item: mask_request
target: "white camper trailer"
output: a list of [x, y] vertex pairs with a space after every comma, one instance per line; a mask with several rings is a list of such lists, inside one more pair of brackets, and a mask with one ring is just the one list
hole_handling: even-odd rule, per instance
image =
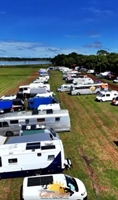
[[59, 199], [66, 200], [87, 200], [87, 192], [84, 184], [80, 179], [64, 174], [50, 174], [45, 175], [35, 176], [29, 177], [25, 177], [23, 181], [23, 186], [21, 186], [21, 191], [20, 195], [22, 200], [36, 200], [45, 199], [43, 200], [51, 199], [55, 200]]
[[71, 162], [69, 159], [65, 159], [64, 151], [62, 141], [60, 140], [54, 140], [50, 141], [42, 141], [30, 142], [26, 143], [4, 144], [0, 146], [0, 177], [1, 179], [8, 178], [22, 177], [35, 175], [40, 174], [61, 173], [64, 169], [69, 167], [71, 166]]
[[70, 118], [68, 110], [61, 109], [59, 110], [50, 110], [52, 109], [45, 111], [40, 111], [36, 110], [32, 111], [26, 111], [11, 113], [1, 114], [0, 121], [1, 122], [8, 122], [6, 123], [10, 126], [9, 127], [14, 125], [15, 126], [13, 127], [18, 126], [18, 124], [25, 125], [30, 125], [34, 124], [41, 125], [46, 125], [52, 128], [56, 131], [59, 132], [70, 131], [71, 127]]

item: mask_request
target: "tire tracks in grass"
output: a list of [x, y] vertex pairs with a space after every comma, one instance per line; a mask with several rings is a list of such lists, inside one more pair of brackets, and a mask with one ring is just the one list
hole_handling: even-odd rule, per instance
[[[102, 144], [104, 148], [104, 142], [103, 142], [105, 137], [104, 136], [101, 140], [100, 133], [101, 135], [101, 130], [98, 129], [99, 126], [96, 127], [96, 115], [98, 119], [97, 122], [98, 123], [103, 124], [102, 122], [97, 115], [98, 114], [92, 113], [93, 117], [93, 119], [90, 115], [89, 116], [90, 111], [85, 105], [81, 102], [78, 102], [77, 98], [74, 98], [74, 102], [70, 101], [70, 97], [69, 100], [67, 99], [68, 97], [67, 98], [64, 94], [62, 95], [66, 105], [66, 109], [69, 106], [70, 113], [72, 120], [71, 119], [73, 128], [74, 129], [76, 129], [77, 125], [77, 118], [79, 122], [79, 120], [80, 114], [81, 116], [81, 127], [79, 131], [79, 135], [81, 131], [82, 136], [84, 134], [84, 138], [86, 134], [84, 132], [83, 134], [83, 127], [86, 131], [88, 125], [88, 131], [89, 133], [94, 130], [96, 129], [96, 130], [94, 134], [98, 133], [97, 134], [97, 138], [96, 139], [96, 135], [91, 137], [91, 138], [89, 137], [88, 136], [88, 141], [89, 143], [91, 139], [92, 137], [93, 143], [90, 144], [89, 149], [90, 149], [92, 145], [95, 146], [95, 139], [96, 141], [97, 148], [99, 148], [100, 149], [98, 153], [100, 154], [100, 151], [102, 155], [103, 153], [103, 151], [101, 149]], [[94, 179], [94, 176], [96, 177], [98, 177], [98, 176], [92, 167], [91, 168], [90, 163], [91, 157], [89, 160], [89, 158], [85, 153], [85, 146], [84, 151], [80, 146], [79, 148], [79, 153], [83, 159], [84, 159], [88, 169], [90, 170], [89, 174], [91, 174], [92, 182], [94, 182], [94, 191], [95, 189], [97, 196], [99, 192], [98, 188], [100, 188], [100, 190], [109, 191], [110, 189], [110, 185], [107, 185], [106, 187], [102, 185], [103, 186], [99, 186], [101, 185], [100, 180], [98, 181], [100, 185], [96, 186], [95, 183], [96, 178]], [[77, 104], [79, 103], [79, 108], [80, 110], [80, 104], [81, 106], [82, 112], [78, 111], [80, 112], [77, 111]], [[105, 153], [110, 151], [110, 152], [114, 150], [108, 147]], [[94, 122], [94, 124], [89, 122], [88, 124], [87, 119], [90, 119]], [[105, 168], [106, 168], [106, 165], [102, 161], [99, 161], [103, 163], [100, 164]], [[86, 121], [86, 126], [82, 125], [82, 121]], [[71, 109], [72, 109], [76, 112], [74, 112], [74, 116], [72, 116]], [[106, 142], [105, 145], [106, 146], [110, 146], [109, 143]], [[97, 158], [93, 156], [92, 160], [93, 159], [94, 160]], [[82, 117], [82, 113], [83, 112], [84, 113], [84, 117]], [[78, 131], [78, 127], [77, 130], [72, 131], [74, 132], [76, 132]], [[78, 140], [77, 139], [75, 136], [74, 141]], [[112, 160], [115, 161], [116, 157]], [[111, 154], [110, 159], [111, 161], [111, 158], [112, 154]], [[93, 151], [94, 151], [95, 147], [94, 146]], [[93, 172], [94, 171], [94, 175], [93, 177]], [[91, 134], [93, 135], [92, 132]], [[86, 116], [85, 114], [86, 112]], [[93, 139], [94, 137], [94, 141]], [[100, 168], [99, 170], [101, 170]], [[108, 132], [108, 129], [107, 130]], [[106, 133], [106, 130], [105, 131]], [[97, 152], [96, 153], [97, 155]], [[107, 156], [108, 158], [108, 155]]]
[[[72, 131], [73, 132], [72, 139], [74, 142], [74, 147], [76, 150], [76, 154], [74, 151], [73, 154], [74, 153], [72, 164], [74, 161], [74, 169], [76, 170], [77, 166], [81, 167], [81, 173], [83, 169], [85, 174], [87, 170], [88, 172], [88, 173], [91, 179], [93, 191], [94, 191], [94, 196], [95, 194], [94, 198], [98, 199], [98, 194], [100, 197], [97, 185], [95, 183], [95, 177], [97, 177], [97, 175], [95, 175], [95, 171], [93, 176], [93, 170], [91, 166], [90, 165], [89, 158], [85, 152], [85, 150], [83, 150], [82, 146], [83, 145], [78, 143], [80, 143], [79, 140], [77, 132], [78, 132], [77, 124], [74, 123], [78, 123], [77, 120], [77, 116], [79, 120], [79, 114], [74, 112], [75, 115], [72, 118], [72, 122], [74, 119], [74, 122], [72, 126], [75, 128], [72, 128], [76, 130]], [[70, 102], [70, 98], [68, 102], [67, 99], [65, 95], [63, 93], [63, 99], [66, 105], [67, 108], [69, 105], [69, 110], [73, 109], [72, 108], [76, 111], [79, 112], [75, 109], [74, 108], [75, 105], [75, 108], [77, 108], [76, 102], [74, 105], [73, 107], [73, 105], [71, 100]], [[82, 136], [83, 134], [81, 130], [80, 128], [79, 133], [81, 132]], [[69, 149], [69, 147], [66, 148]], [[72, 153], [72, 151], [70, 152]], [[78, 160], [79, 158], [79, 162]], [[70, 140], [71, 142], [71, 139]], [[67, 146], [67, 143], [66, 144]]]
[[[112, 139], [111, 138], [111, 132], [109, 135], [109, 128], [106, 127], [103, 123], [103, 117], [104, 119], [106, 118], [107, 120], [107, 116], [105, 111], [103, 110], [102, 109], [99, 115], [98, 112], [96, 116], [96, 113], [91, 110], [91, 113], [89, 117], [90, 117], [93, 122], [95, 122], [95, 124], [100, 123], [101, 125], [100, 132], [104, 133], [101, 135], [99, 135], [99, 141], [103, 147], [105, 147], [103, 152], [107, 155], [105, 156], [110, 159], [114, 164], [117, 168], [118, 170], [118, 162], [116, 162], [116, 160], [118, 161], [118, 153], [117, 149], [113, 143]], [[89, 114], [90, 110], [91, 104], [89, 105], [90, 104], [86, 105], [86, 110]], [[113, 121], [114, 121], [112, 117], [111, 121], [112, 121], [112, 124], [116, 124]], [[99, 125], [97, 128], [99, 129]], [[102, 115], [102, 119], [101, 117]]]

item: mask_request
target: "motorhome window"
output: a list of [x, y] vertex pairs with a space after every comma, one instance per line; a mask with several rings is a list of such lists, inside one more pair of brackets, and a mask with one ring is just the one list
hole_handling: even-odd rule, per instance
[[17, 163], [17, 158], [11, 158], [13, 159], [8, 159], [8, 163]]
[[38, 110], [33, 110], [32, 113], [32, 115], [37, 115], [39, 113]]
[[25, 122], [25, 119], [19, 119], [19, 122]]
[[107, 97], [111, 96], [109, 95], [111, 94], [106, 94]]
[[41, 153], [37, 153], [37, 156], [41, 156]]
[[2, 158], [0, 156], [0, 167], [2, 167]]
[[0, 122], [0, 127], [2, 127], [2, 122]]
[[47, 114], [52, 114], [53, 112], [53, 110], [51, 109], [49, 109], [47, 110], [46, 111]]
[[48, 155], [48, 159], [49, 161], [54, 160], [55, 156], [56, 155]]
[[37, 122], [45, 122], [45, 118], [39, 118], [38, 117]]
[[29, 124], [29, 119], [26, 119], [25, 122], [27, 124]]
[[46, 146], [41, 146], [41, 150], [42, 150], [55, 149], [55, 145], [44, 145]]
[[18, 124], [18, 120], [11, 120], [10, 123], [13, 124]]
[[8, 122], [3, 122], [3, 127], [9, 127], [9, 126]]
[[36, 142], [38, 143], [27, 143], [26, 148], [26, 150], [35, 149], [40, 149], [40, 142]]
[[56, 121], [60, 121], [60, 117], [56, 117], [55, 120]]
[[47, 185], [54, 183], [53, 182], [53, 177], [51, 176], [46, 176], [42, 177], [38, 177], [28, 178], [27, 187], [34, 186]]

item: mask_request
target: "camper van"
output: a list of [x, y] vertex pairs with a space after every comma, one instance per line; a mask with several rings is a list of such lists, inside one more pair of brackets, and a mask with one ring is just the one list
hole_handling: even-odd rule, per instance
[[0, 121], [2, 123], [4, 122], [8, 124], [8, 126], [18, 126], [18, 124], [25, 125], [31, 125], [35, 124], [40, 125], [46, 125], [52, 128], [57, 132], [62, 132], [67, 131], [67, 132], [71, 130], [70, 118], [68, 110], [60, 109], [62, 110], [54, 110], [40, 111], [36, 110], [32, 111], [25, 111], [17, 112], [13, 113], [1, 114]]
[[57, 88], [57, 92], [69, 92], [72, 85], [73, 84], [63, 84], [61, 85]]
[[69, 93], [69, 94], [74, 95], [89, 94], [97, 94], [102, 90], [107, 91], [108, 89], [108, 83], [98, 83], [94, 84], [89, 84], [85, 85], [87, 84], [83, 85], [75, 85], [71, 86]]
[[95, 100], [98, 101], [103, 102], [107, 101], [111, 101], [118, 96], [118, 91], [112, 90], [110, 91], [102, 91], [97, 95]]
[[64, 174], [48, 174], [46, 175], [42, 175], [27, 177], [25, 177], [23, 181], [23, 185], [21, 187], [21, 193], [20, 191], [21, 200], [36, 200], [45, 199], [43, 200], [51, 199], [55, 200], [59, 199], [66, 200], [87, 200], [87, 193], [86, 188], [84, 184], [80, 179]]
[[4, 144], [0, 146], [0, 177], [1, 179], [10, 178], [23, 177], [28, 176], [32, 176], [38, 174], [42, 174], [59, 173], [63, 172], [64, 169], [67, 169], [71, 167], [71, 162], [69, 159], [65, 159], [64, 151], [62, 141], [60, 140], [50, 140], [48, 141], [36, 141], [24, 143], [18, 143]]

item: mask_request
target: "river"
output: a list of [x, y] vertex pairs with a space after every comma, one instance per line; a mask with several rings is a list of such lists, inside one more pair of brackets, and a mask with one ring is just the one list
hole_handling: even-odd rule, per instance
[[8, 66], [22, 65], [32, 65], [37, 64], [35, 65], [40, 64], [51, 64], [51, 62], [44, 60], [45, 61], [42, 60], [40, 61], [0, 61], [0, 66], [6, 66], [10, 65]]

